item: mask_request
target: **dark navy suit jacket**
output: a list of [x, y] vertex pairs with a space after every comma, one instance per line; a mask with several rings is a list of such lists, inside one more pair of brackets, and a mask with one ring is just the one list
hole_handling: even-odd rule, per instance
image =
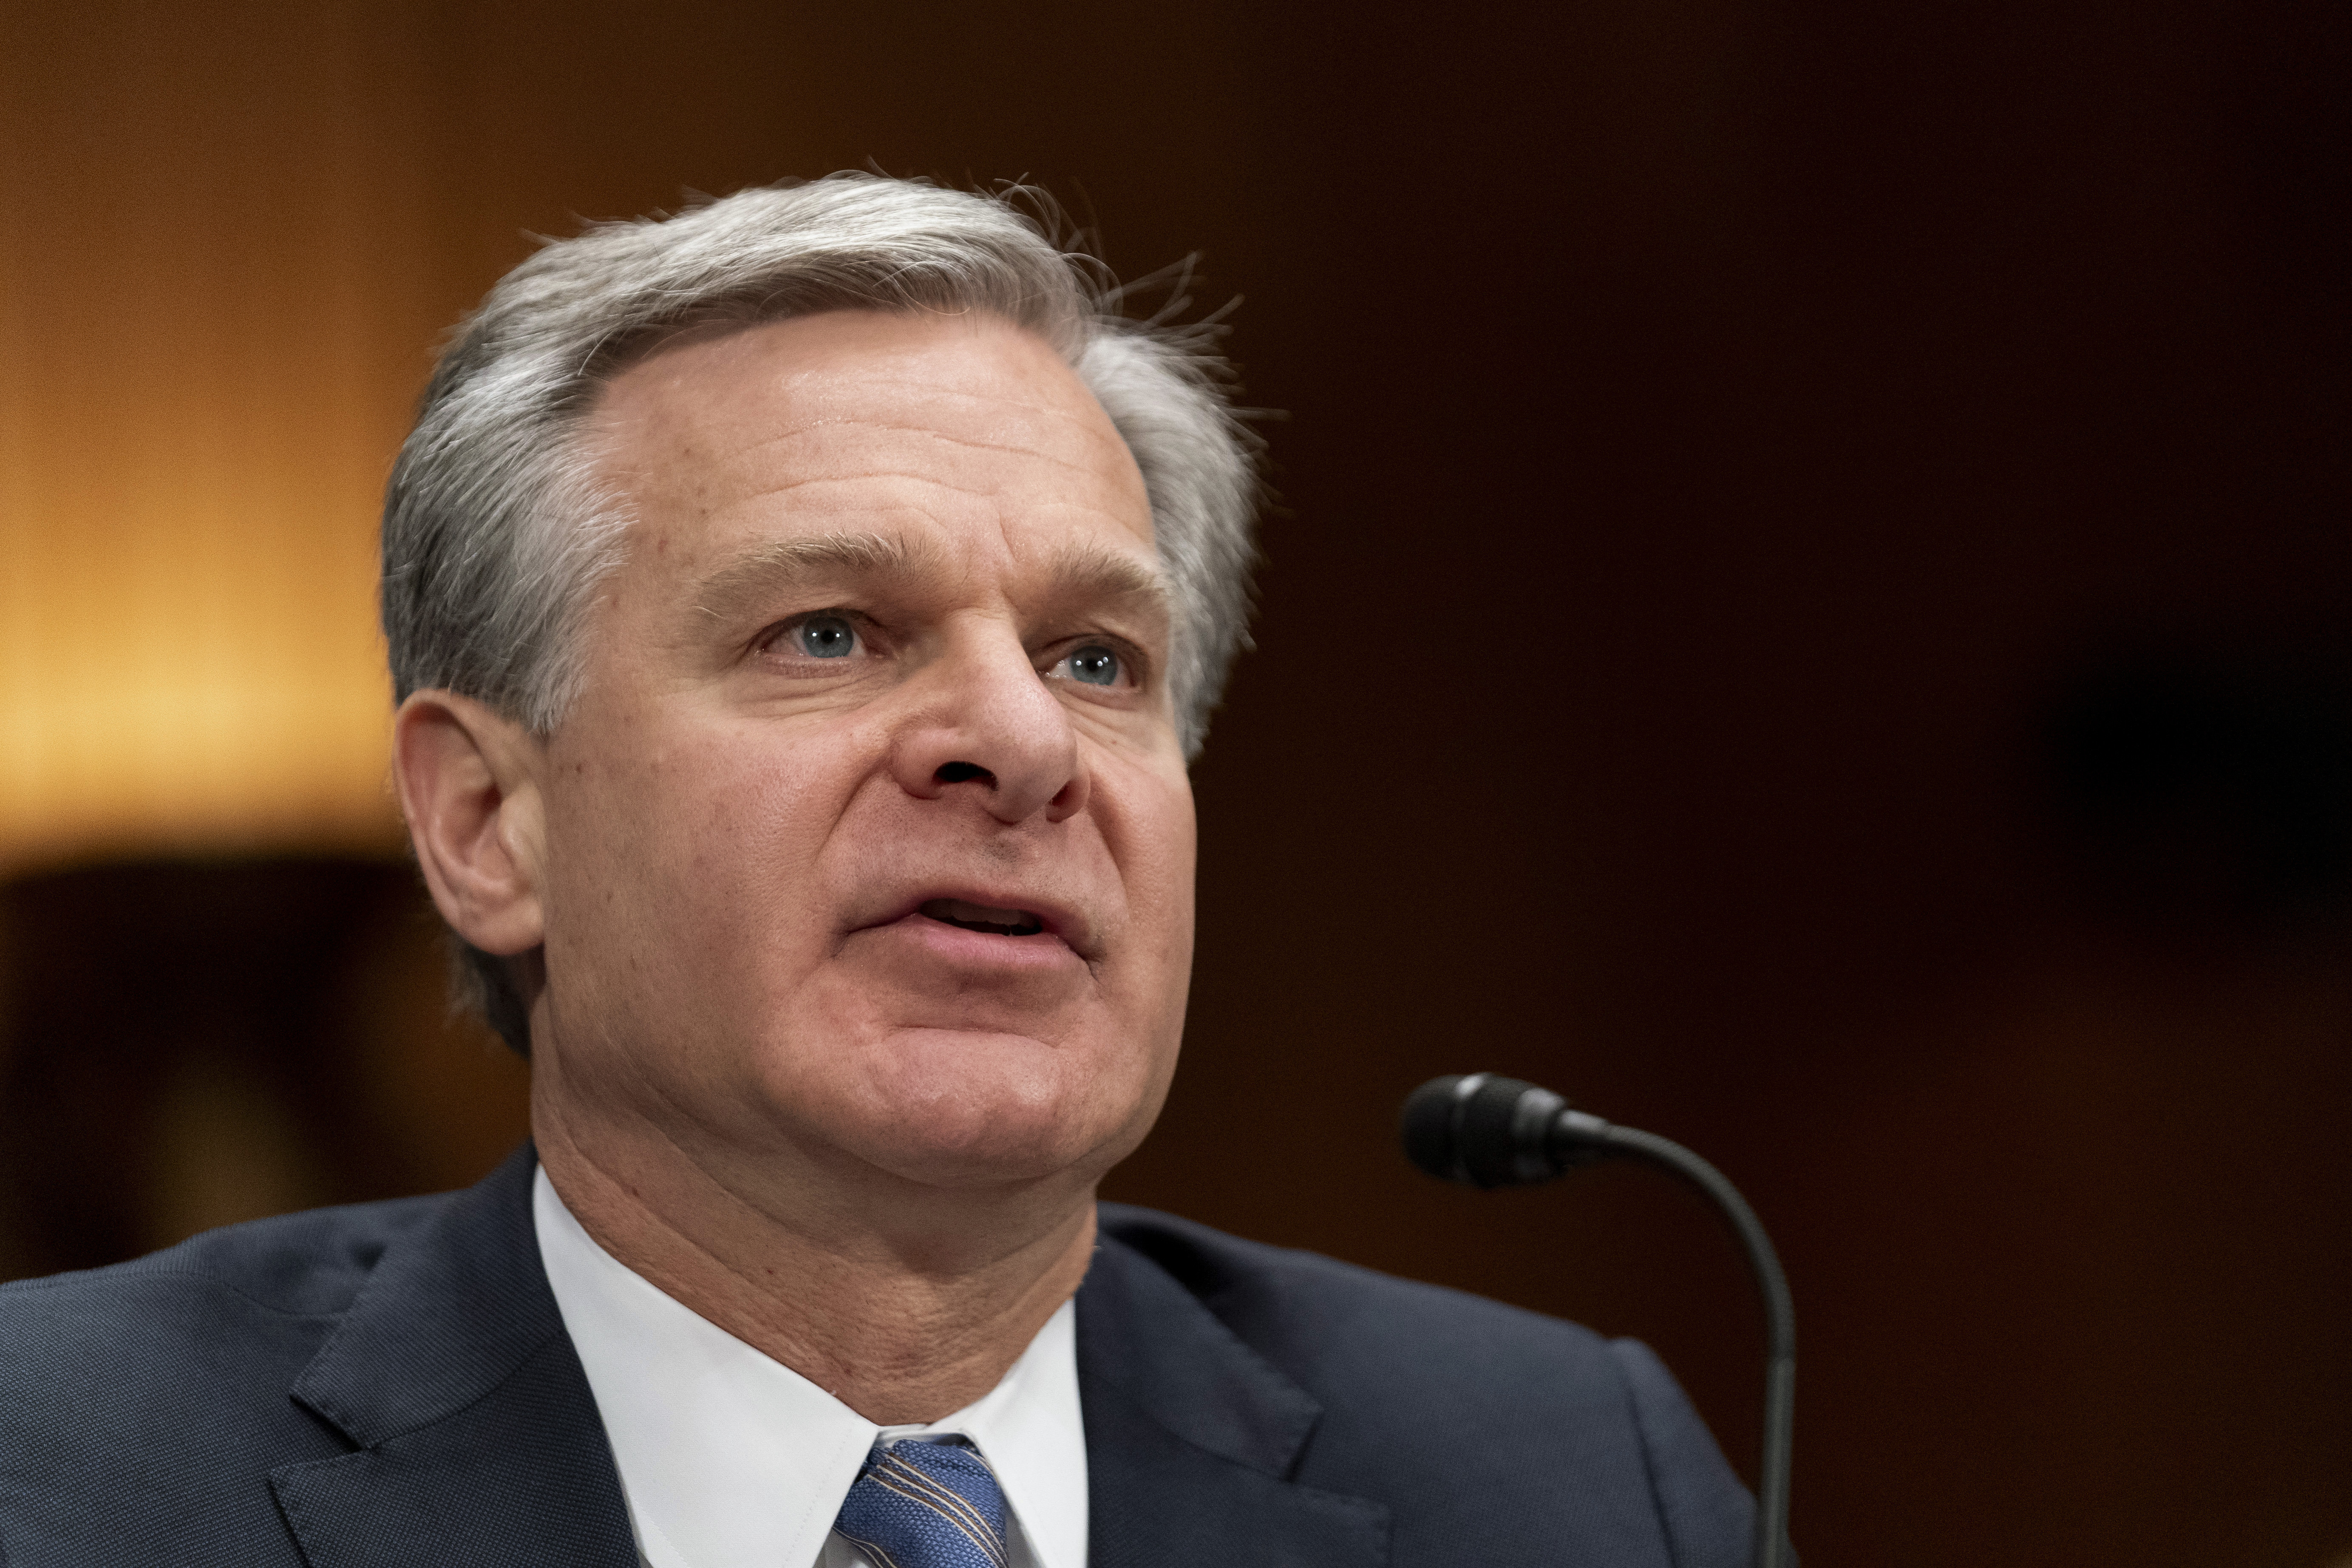
[[[86, 1568], [116, 1563], [359, 1568], [526, 1564], [635, 1568], [618, 1477], [589, 1389], [538, 1259], [528, 1148], [465, 1193], [291, 1215], [217, 1231], [130, 1265], [0, 1287], [0, 1560], [13, 1568]], [[1092, 1568], [1558, 1564], [1601, 1568], [1740, 1568], [1747, 1561], [1749, 1501], [1668, 1373], [1646, 1349], [1495, 1303], [1234, 1238], [1149, 1211], [1104, 1205], [1101, 1246], [1077, 1299], [1077, 1358], [1089, 1463]]]

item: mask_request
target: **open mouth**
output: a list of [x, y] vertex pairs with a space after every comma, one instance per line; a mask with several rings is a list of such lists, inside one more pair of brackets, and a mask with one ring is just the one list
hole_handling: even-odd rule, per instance
[[966, 930], [1002, 936], [1027, 936], [1040, 933], [1045, 927], [1039, 916], [1025, 910], [988, 907], [954, 899], [935, 899], [922, 903], [917, 911], [927, 918]]

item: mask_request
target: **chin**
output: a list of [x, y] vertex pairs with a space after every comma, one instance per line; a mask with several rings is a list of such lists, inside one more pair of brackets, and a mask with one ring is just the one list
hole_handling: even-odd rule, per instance
[[1108, 1163], [1085, 1158], [1091, 1151], [1068, 1151], [1046, 1137], [1030, 1141], [999, 1140], [982, 1145], [926, 1142], [919, 1136], [877, 1138], [858, 1152], [873, 1166], [907, 1182], [929, 1188], [973, 1191], [1025, 1186], [1068, 1178], [1090, 1182]]
[[1073, 1173], [1090, 1180], [1140, 1141], [1142, 1083], [1122, 1092], [1122, 1064], [1103, 1061], [1093, 1051], [1051, 1047], [1023, 1037], [929, 1029], [904, 1032], [873, 1059], [854, 1106], [845, 1108], [857, 1125], [843, 1129], [842, 1143], [869, 1163], [906, 1179], [941, 1186], [979, 1186], [1038, 1181]]

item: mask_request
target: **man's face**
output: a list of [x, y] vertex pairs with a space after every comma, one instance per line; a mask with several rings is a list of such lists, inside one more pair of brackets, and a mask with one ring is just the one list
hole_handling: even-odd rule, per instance
[[1171, 625], [1142, 480], [1124, 444], [1084, 385], [1045, 343], [997, 320], [841, 312], [680, 341], [616, 376], [591, 421], [603, 474], [634, 506], [625, 559], [588, 613], [584, 695], [547, 743], [541, 771], [545, 988], [533, 1016], [535, 1048], [579, 1109], [651, 1120], [672, 1142], [756, 1159], [770, 1149], [935, 1184], [1095, 1177], [1139, 1142], [1158, 1110], [1178, 1051], [1192, 945], [1194, 824], [1166, 679]]

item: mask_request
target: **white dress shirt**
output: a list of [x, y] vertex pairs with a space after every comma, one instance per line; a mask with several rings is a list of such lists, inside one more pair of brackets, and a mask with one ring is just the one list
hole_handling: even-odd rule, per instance
[[952, 1433], [969, 1437], [992, 1467], [1007, 1500], [1011, 1568], [1086, 1568], [1087, 1523], [1086, 1453], [1076, 1366], [1074, 1306], [1066, 1300], [994, 1389], [972, 1405], [929, 1426], [879, 1428], [793, 1371], [705, 1320], [614, 1259], [577, 1223], [541, 1169], [534, 1179], [534, 1223], [541, 1256], [563, 1321], [583, 1363], [616, 1461], [642, 1561], [649, 1568], [871, 1568], [863, 1553], [832, 1531], [841, 1504], [877, 1438]]

